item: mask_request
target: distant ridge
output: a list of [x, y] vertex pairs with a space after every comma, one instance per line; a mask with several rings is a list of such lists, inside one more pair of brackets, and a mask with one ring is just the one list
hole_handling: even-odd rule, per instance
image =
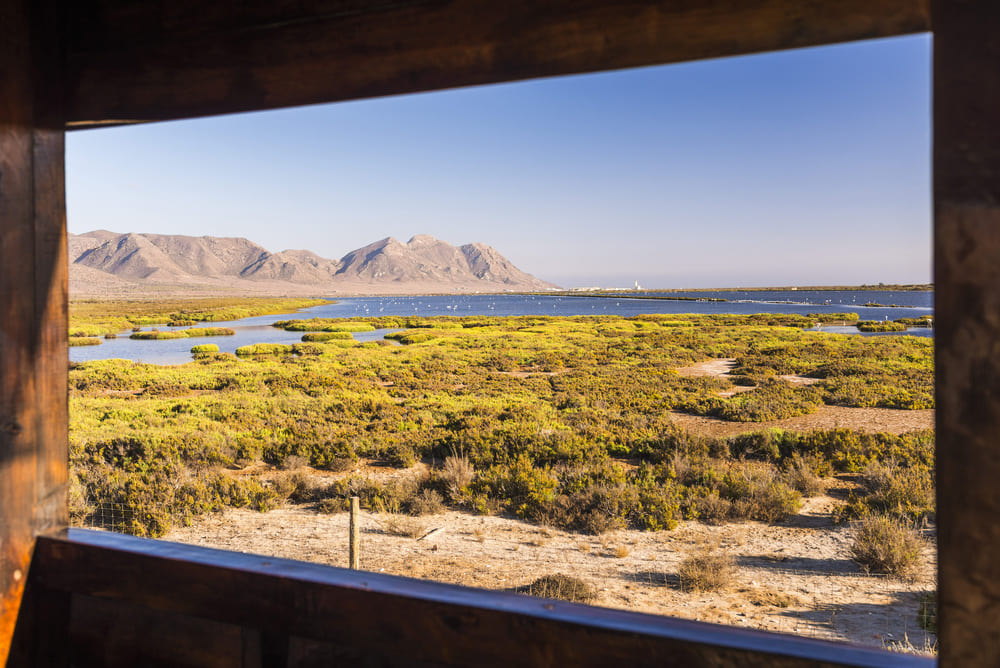
[[69, 235], [70, 287], [72, 294], [83, 295], [179, 291], [208, 293], [241, 292], [268, 294], [353, 294], [376, 293], [409, 294], [428, 292], [489, 292], [557, 289], [554, 285], [523, 272], [492, 247], [476, 242], [457, 247], [428, 235], [416, 235], [405, 244], [389, 237], [351, 252], [339, 260], [328, 260], [306, 250], [286, 250], [275, 254], [244, 238], [201, 237], [113, 232], [98, 230], [79, 235]]

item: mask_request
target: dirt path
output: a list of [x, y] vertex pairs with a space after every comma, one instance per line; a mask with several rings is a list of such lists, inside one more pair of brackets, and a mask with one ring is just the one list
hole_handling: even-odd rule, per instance
[[721, 437], [772, 428], [791, 430], [801, 430], [846, 428], [871, 432], [887, 432], [896, 434], [934, 428], [935, 410], [908, 410], [822, 406], [815, 413], [777, 420], [753, 423], [728, 422], [717, 418], [672, 412], [671, 417], [674, 422], [691, 432], [714, 437]]

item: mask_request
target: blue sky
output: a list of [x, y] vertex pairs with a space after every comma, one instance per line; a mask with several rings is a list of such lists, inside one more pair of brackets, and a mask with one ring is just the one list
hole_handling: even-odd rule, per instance
[[273, 251], [302, 247], [332, 259], [380, 238], [429, 234], [457, 245], [477, 240], [494, 246], [523, 270], [564, 286], [645, 286], [662, 288], [927, 282], [931, 272], [930, 118], [930, 36], [926, 35], [829, 47], [231, 116], [69, 133], [67, 144], [68, 226], [73, 234], [93, 230], [246, 237]]

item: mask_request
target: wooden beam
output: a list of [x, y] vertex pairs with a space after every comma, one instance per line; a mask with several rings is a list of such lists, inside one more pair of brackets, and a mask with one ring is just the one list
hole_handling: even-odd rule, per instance
[[93, 0], [72, 4], [68, 120], [73, 127], [170, 119], [300, 105], [556, 75], [677, 62], [900, 35], [929, 30], [929, 0], [522, 0], [272, 0], [142, 0]]
[[67, 523], [65, 492], [67, 476], [67, 275], [63, 143], [64, 131], [59, 98], [62, 90], [59, 24], [49, 7], [25, 0], [0, 0], [0, 233], [0, 477], [0, 664], [5, 663], [17, 617], [36, 534]]
[[[73, 593], [75, 605], [93, 607], [100, 600], [100, 619], [122, 621], [101, 626], [106, 645], [127, 661], [131, 652], [155, 652], [147, 644], [158, 642], [155, 622], [141, 622], [147, 632], [136, 634], [137, 617], [172, 619], [161, 632], [175, 645], [187, 645], [177, 634], [179, 616], [196, 618], [218, 624], [221, 650], [232, 658], [241, 639], [249, 654], [287, 657], [307, 653], [317, 666], [336, 658], [383, 666], [686, 666], [767, 666], [771, 667], [874, 666], [933, 666], [932, 660], [848, 645], [528, 597], [372, 573], [135, 538], [101, 531], [71, 530], [38, 539], [30, 586]], [[95, 615], [74, 613], [73, 637], [87, 638], [96, 635], [88, 626]], [[107, 657], [91, 654], [84, 658], [105, 666]], [[147, 647], [128, 647], [130, 636]], [[90, 652], [102, 652], [100, 643]]]
[[943, 666], [1000, 666], [1000, 407], [1000, 43], [996, 36], [1000, 26], [1000, 5], [994, 0], [937, 0], [934, 5], [934, 155], [937, 411], [937, 476], [939, 543], [940, 659]]

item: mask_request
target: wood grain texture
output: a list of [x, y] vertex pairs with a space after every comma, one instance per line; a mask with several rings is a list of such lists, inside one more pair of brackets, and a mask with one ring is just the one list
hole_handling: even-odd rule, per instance
[[394, 2], [351, 0], [224, 0], [207, 4], [198, 0], [94, 0], [72, 4], [68, 120], [76, 127], [122, 122], [159, 120], [344, 100], [556, 75], [667, 63], [898, 35], [929, 29], [928, 0], [552, 0], [542, 3], [525, 0], [401, 0]]
[[67, 472], [66, 307], [67, 281], [63, 160], [63, 118], [61, 113], [60, 38], [50, 6], [21, 0], [0, 0], [0, 183], [0, 414], [0, 645], [0, 664], [6, 659], [17, 618], [36, 533], [67, 523], [65, 488]]
[[1000, 4], [989, 0], [943, 1], [934, 4], [934, 146], [937, 409], [937, 472], [939, 543], [940, 659], [943, 666], [1000, 666], [1000, 476], [1000, 122], [1000, 42], [995, 38], [1000, 27]]
[[[933, 666], [928, 660], [840, 644], [559, 602], [332, 567], [234, 553], [85, 530], [70, 530], [39, 539], [32, 568], [32, 585], [166, 613], [209, 620], [259, 633], [259, 656], [286, 656], [287, 665], [319, 665], [334, 659], [364, 659], [365, 665], [532, 666], [701, 666]], [[74, 617], [74, 624], [87, 624], [88, 617]], [[74, 634], [90, 634], [77, 626]]]

